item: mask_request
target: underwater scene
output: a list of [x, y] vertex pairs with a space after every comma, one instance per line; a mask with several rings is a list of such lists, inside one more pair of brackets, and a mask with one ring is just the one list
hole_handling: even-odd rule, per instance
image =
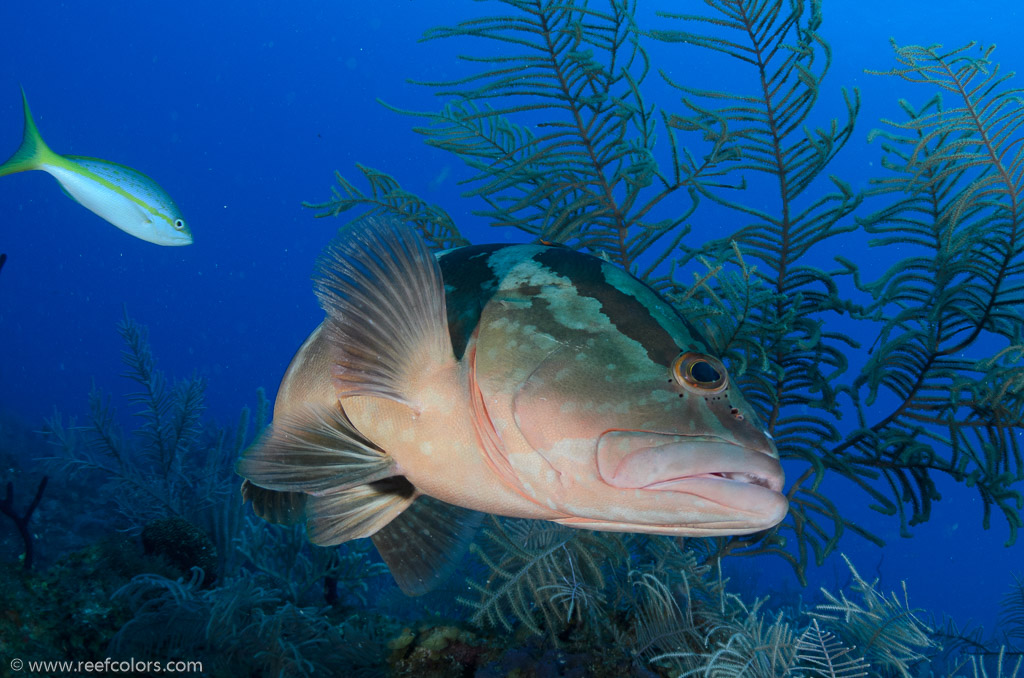
[[1024, 677], [1024, 193], [1023, 12], [1012, 2], [781, 0], [543, 0], [76, 3], [0, 3], [0, 525], [0, 670], [4, 676], [118, 675], [508, 677]]

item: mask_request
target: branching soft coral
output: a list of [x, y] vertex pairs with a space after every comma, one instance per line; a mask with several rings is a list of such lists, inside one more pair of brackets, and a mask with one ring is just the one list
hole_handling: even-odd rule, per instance
[[137, 532], [152, 520], [176, 516], [194, 524], [210, 535], [220, 556], [217, 575], [222, 577], [240, 564], [233, 541], [242, 527], [243, 512], [237, 497], [238, 479], [234, 472], [234, 462], [253, 434], [253, 423], [257, 432], [265, 425], [268, 404], [261, 388], [254, 422], [248, 408], [244, 408], [233, 431], [202, 423], [204, 380], [196, 375], [168, 386], [163, 373], [157, 369], [144, 329], [126, 314], [117, 328], [126, 345], [121, 355], [134, 390], [126, 397], [139, 408], [136, 414], [141, 423], [130, 436], [121, 429], [110, 397], [96, 389], [89, 394], [90, 413], [84, 426], [57, 413], [46, 422], [45, 433], [57, 451], [55, 462], [69, 475], [87, 479], [105, 490], [95, 494], [113, 500], [120, 518], [120, 528]]
[[[773, 553], [787, 559], [801, 578], [810, 559], [822, 563], [848, 531], [881, 543], [820, 488], [828, 475], [839, 475], [861, 488], [874, 509], [898, 516], [903, 532], [930, 517], [938, 476], [946, 475], [975, 489], [982, 499], [985, 527], [995, 511], [1004, 516], [1012, 542], [1021, 523], [1023, 463], [1019, 440], [1024, 424], [1024, 231], [1024, 152], [1020, 98], [986, 50], [898, 47], [892, 76], [926, 87], [923, 107], [900, 101], [908, 119], [873, 135], [883, 142], [885, 176], [864, 193], [831, 172], [860, 112], [857, 90], [843, 90], [839, 117], [831, 120], [819, 102], [832, 59], [820, 0], [708, 0], [688, 14], [664, 13], [654, 27], [638, 26], [632, 1], [493, 0], [494, 14], [430, 31], [427, 39], [457, 40], [478, 48], [464, 57], [470, 73], [456, 81], [425, 83], [447, 101], [438, 112], [419, 113], [426, 142], [454, 154], [470, 168], [466, 196], [483, 202], [480, 213], [496, 225], [513, 226], [534, 237], [589, 250], [640, 275], [706, 333], [796, 472], [789, 475], [790, 516], [774, 531], [719, 541], [718, 555]], [[406, 215], [438, 248], [463, 242], [448, 214], [401, 189], [395, 179], [360, 166], [371, 188], [364, 194], [343, 178], [335, 199], [317, 206], [326, 215], [361, 206]], [[675, 108], [645, 99], [645, 82], [653, 65], [644, 46], [650, 38], [677, 47], [682, 60], [696, 51], [742, 73], [731, 90], [700, 87], [691, 68], [665, 77], [681, 98]], [[840, 255], [848, 234], [860, 228], [876, 235], [874, 259], [898, 250], [900, 261], [876, 281], [862, 280], [861, 262]], [[724, 222], [723, 237], [708, 238], [692, 228], [696, 223]], [[883, 200], [889, 205], [856, 220], [855, 211]], [[879, 339], [866, 351], [852, 337], [874, 333]]]

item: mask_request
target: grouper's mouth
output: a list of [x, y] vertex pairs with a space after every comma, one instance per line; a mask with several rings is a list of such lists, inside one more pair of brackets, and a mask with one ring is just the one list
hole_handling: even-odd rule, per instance
[[721, 512], [755, 515], [778, 512], [786, 500], [781, 495], [784, 479], [783, 471], [773, 448], [757, 450], [737, 445], [715, 436], [662, 434], [645, 431], [611, 430], [601, 435], [598, 441], [597, 458], [599, 474], [606, 483], [614, 488], [671, 492], [690, 495], [705, 502], [709, 520], [714, 521], [722, 517]]

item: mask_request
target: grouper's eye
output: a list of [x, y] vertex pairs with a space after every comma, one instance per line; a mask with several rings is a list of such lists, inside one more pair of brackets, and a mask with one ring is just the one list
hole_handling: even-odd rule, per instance
[[672, 367], [673, 376], [679, 384], [694, 392], [706, 394], [722, 392], [728, 384], [728, 377], [724, 367], [718, 359], [708, 355], [690, 352], [686, 352], [677, 357], [673, 362]]

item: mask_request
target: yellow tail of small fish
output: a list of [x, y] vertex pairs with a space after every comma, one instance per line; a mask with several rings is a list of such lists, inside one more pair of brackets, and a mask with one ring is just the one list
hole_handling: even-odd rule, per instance
[[24, 120], [23, 138], [20, 146], [10, 158], [0, 166], [0, 176], [38, 169], [50, 158], [56, 155], [48, 147], [43, 140], [33, 120], [24, 90], [22, 89]]

